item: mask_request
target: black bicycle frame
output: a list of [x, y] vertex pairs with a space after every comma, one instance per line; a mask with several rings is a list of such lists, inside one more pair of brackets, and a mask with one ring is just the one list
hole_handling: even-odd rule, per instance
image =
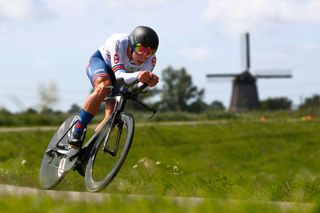
[[[117, 118], [118, 120], [120, 116], [120, 113], [124, 111], [124, 108], [126, 104], [126, 99], [124, 98], [124, 94], [119, 95], [121, 96], [112, 97], [116, 100], [116, 105], [115, 110], [112, 114], [110, 118], [111, 118], [109, 131], [108, 132], [105, 137], [104, 142], [102, 147], [103, 151], [108, 153], [112, 155], [112, 156], [116, 156], [121, 135], [122, 129], [122, 125], [121, 123], [118, 129], [116, 141], [114, 146], [113, 149], [108, 148], [107, 145], [109, 141], [108, 140], [112, 129]], [[117, 97], [121, 98], [120, 99], [118, 102]]]
[[[111, 118], [109, 131], [108, 132], [105, 137], [104, 142], [102, 147], [103, 151], [108, 153], [112, 155], [112, 156], [116, 156], [118, 149], [119, 142], [121, 138], [122, 128], [122, 123], [119, 124], [116, 140], [114, 145], [112, 149], [107, 146], [109, 137], [110, 134], [113, 126], [116, 120], [120, 118], [122, 112], [124, 111], [127, 100], [132, 100], [138, 103], [148, 110], [149, 111], [153, 112], [152, 116], [148, 118], [152, 118], [155, 115], [156, 111], [155, 109], [149, 107], [145, 104], [137, 99], [137, 94], [141, 92], [143, 89], [147, 87], [147, 85], [145, 84], [138, 89], [136, 94], [133, 93], [126, 90], [126, 88], [121, 88], [117, 91], [117, 95], [113, 97], [108, 97], [105, 101], [112, 99], [116, 99], [116, 104], [115, 109], [111, 116], [109, 117]], [[117, 98], [119, 99], [121, 100], [117, 100]]]
[[[117, 119], [120, 118], [122, 112], [124, 111], [127, 100], [131, 99], [132, 100], [138, 103], [148, 110], [149, 111], [154, 113], [148, 118], [152, 118], [154, 115], [158, 111], [154, 109], [149, 107], [148, 106], [137, 99], [137, 95], [145, 88], [148, 86], [145, 84], [139, 88], [136, 92], [137, 93], [133, 93], [127, 90], [128, 86], [129, 87], [138, 82], [134, 82], [130, 85], [125, 87], [111, 88], [115, 91], [112, 91], [116, 94], [112, 97], [108, 97], [103, 101], [106, 102], [111, 99], [115, 99], [116, 100], [116, 104], [115, 109], [108, 120], [106, 122], [98, 133], [97, 131], [86, 144], [80, 152], [81, 159], [83, 159], [79, 161], [86, 162], [87, 160], [90, 156], [89, 155], [90, 151], [95, 143], [95, 142], [105, 127], [105, 126], [109, 121], [110, 123], [110, 127], [107, 133], [104, 137], [104, 143], [102, 147], [103, 151], [108, 153], [112, 155], [112, 156], [116, 156], [120, 139], [122, 128], [122, 127], [123, 126], [119, 127], [117, 135], [116, 141], [113, 148], [112, 149], [107, 147], [108, 143], [107, 139], [108, 139], [112, 129], [112, 127]], [[119, 99], [121, 100], [117, 100], [117, 98]], [[119, 124], [122, 125], [124, 124]]]

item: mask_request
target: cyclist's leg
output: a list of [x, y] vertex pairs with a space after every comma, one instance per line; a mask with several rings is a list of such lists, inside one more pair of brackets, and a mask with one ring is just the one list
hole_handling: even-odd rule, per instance
[[84, 103], [82, 107], [85, 111], [93, 115], [96, 115], [99, 110], [101, 103], [108, 94], [109, 94], [110, 90], [109, 86], [112, 86], [111, 80], [107, 77], [98, 77], [95, 81], [94, 85], [95, 85], [93, 93], [90, 94]]
[[80, 144], [81, 147], [83, 140], [83, 132], [84, 130], [99, 110], [100, 105], [103, 100], [111, 91], [108, 87], [113, 85], [113, 78], [115, 77], [110, 75], [114, 74], [110, 72], [110, 68], [108, 66], [104, 61], [101, 56], [100, 52], [96, 52], [90, 59], [89, 63], [87, 67], [87, 74], [94, 88], [94, 91], [87, 98], [83, 104], [80, 112], [80, 116], [79, 120], [76, 124], [74, 129], [71, 135], [70, 142], [71, 145]]
[[103, 120], [99, 123], [95, 129], [96, 133], [97, 132], [101, 129], [104, 124], [109, 118], [113, 112], [114, 111], [115, 101], [116, 100], [112, 99], [106, 102], [105, 111], [105, 116]]

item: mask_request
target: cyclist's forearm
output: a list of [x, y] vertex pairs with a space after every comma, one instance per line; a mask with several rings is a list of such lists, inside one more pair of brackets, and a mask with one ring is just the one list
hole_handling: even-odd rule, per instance
[[118, 71], [114, 73], [116, 74], [115, 75], [117, 79], [122, 78], [123, 78], [124, 82], [127, 84], [129, 84], [137, 80], [138, 78], [138, 72], [133, 73], [129, 73]]

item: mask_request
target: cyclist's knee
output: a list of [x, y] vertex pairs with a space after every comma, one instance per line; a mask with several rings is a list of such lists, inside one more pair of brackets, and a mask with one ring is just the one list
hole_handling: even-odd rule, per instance
[[106, 78], [98, 78], [95, 82], [95, 86], [94, 93], [96, 97], [102, 101], [111, 91], [110, 85], [111, 87], [112, 85], [112, 83], [110, 79]]

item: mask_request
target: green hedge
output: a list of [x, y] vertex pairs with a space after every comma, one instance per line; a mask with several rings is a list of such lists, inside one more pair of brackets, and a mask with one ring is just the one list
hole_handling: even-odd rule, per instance
[[[320, 114], [318, 110], [292, 111], [256, 111], [241, 113], [237, 113], [222, 111], [212, 110], [214, 111], [208, 111], [201, 113], [175, 112], [157, 112], [155, 116], [151, 119], [147, 119], [153, 114], [151, 113], [138, 111], [136, 112], [130, 112], [134, 115], [136, 122], [151, 122], [174, 121], [195, 121], [218, 120], [240, 120], [261, 121], [262, 116], [266, 120], [264, 121], [277, 120], [304, 119], [305, 116], [307, 119], [311, 118], [312, 120], [318, 118]], [[70, 113], [64, 113], [60, 112], [56, 113], [41, 114], [37, 113], [18, 113], [14, 114], [8, 112], [0, 111], [0, 127], [29, 126], [55, 126], [61, 124], [67, 117], [71, 115]], [[95, 118], [93, 122], [98, 123], [102, 119], [104, 115], [100, 112]]]

